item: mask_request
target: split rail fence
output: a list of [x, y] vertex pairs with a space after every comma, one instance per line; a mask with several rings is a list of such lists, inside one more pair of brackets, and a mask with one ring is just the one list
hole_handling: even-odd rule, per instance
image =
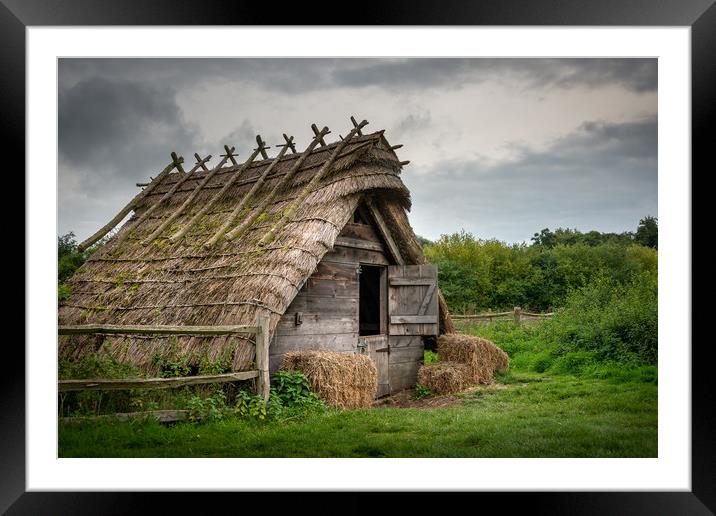
[[512, 310], [503, 312], [490, 312], [475, 314], [450, 314], [451, 318], [458, 321], [472, 321], [489, 323], [498, 320], [512, 320], [517, 324], [524, 322], [531, 322], [552, 317], [554, 314], [553, 312], [545, 313], [533, 313], [522, 310], [521, 307], [516, 307]]
[[255, 325], [203, 326], [130, 325], [60, 325], [58, 331], [59, 335], [99, 334], [104, 335], [189, 335], [212, 336], [239, 334], [255, 334], [256, 358], [256, 370], [240, 371], [214, 375], [205, 375], [164, 378], [138, 378], [116, 379], [99, 378], [89, 379], [67, 379], [58, 381], [58, 393], [91, 390], [156, 389], [172, 388], [193, 385], [230, 382], [257, 378], [257, 392], [267, 402], [270, 389], [269, 362], [269, 322], [267, 316], [258, 316]]

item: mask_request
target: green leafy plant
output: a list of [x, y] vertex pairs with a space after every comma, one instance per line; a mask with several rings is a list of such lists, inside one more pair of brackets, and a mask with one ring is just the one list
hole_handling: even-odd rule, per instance
[[223, 391], [219, 389], [211, 396], [204, 398], [197, 396], [191, 396], [187, 402], [188, 416], [188, 420], [194, 422], [201, 420], [214, 421], [223, 419], [230, 414], [230, 410], [226, 403], [226, 397]]
[[261, 421], [265, 420], [267, 416], [267, 408], [262, 397], [258, 395], [253, 395], [243, 390], [237, 392], [234, 410], [234, 414], [240, 417], [255, 419]]
[[424, 358], [423, 362], [425, 365], [439, 361], [438, 360], [438, 356], [436, 352], [429, 350], [425, 350], [424, 353]]
[[433, 392], [428, 388], [420, 384], [416, 384], [414, 392], [411, 397], [411, 399], [418, 400], [428, 397], [433, 395]]
[[268, 414], [270, 418], [284, 420], [299, 419], [314, 413], [319, 413], [325, 410], [325, 405], [310, 388], [307, 377], [301, 371], [291, 372], [280, 370], [273, 376], [268, 406]]

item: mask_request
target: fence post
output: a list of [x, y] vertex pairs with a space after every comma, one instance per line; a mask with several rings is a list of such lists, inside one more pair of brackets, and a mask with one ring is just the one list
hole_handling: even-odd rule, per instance
[[258, 371], [257, 386], [258, 395], [261, 395], [264, 401], [268, 401], [270, 388], [269, 363], [269, 318], [264, 315], [258, 315], [256, 321], [256, 325], [259, 329], [256, 335], [256, 366]]
[[514, 320], [515, 324], [520, 325], [521, 323], [521, 316], [522, 310], [520, 306], [514, 308]]

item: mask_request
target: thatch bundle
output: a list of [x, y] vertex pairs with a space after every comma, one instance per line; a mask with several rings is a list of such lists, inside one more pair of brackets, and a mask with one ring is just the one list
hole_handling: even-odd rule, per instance
[[445, 361], [446, 362], [436, 362], [422, 366], [418, 373], [418, 383], [437, 394], [449, 394], [461, 391], [465, 386], [470, 373], [468, 366], [462, 363]]
[[313, 391], [328, 404], [345, 408], [355, 408], [370, 407], [375, 397], [377, 389], [377, 370], [373, 361], [365, 355], [320, 351], [296, 351], [285, 354], [282, 369], [289, 371], [301, 371], [306, 375]]
[[507, 369], [509, 365], [509, 359], [506, 353], [489, 340], [474, 336], [459, 334], [440, 335], [438, 342], [438, 356], [441, 361], [450, 361], [465, 364], [468, 369], [467, 381], [471, 383], [491, 384], [494, 380], [494, 371]]

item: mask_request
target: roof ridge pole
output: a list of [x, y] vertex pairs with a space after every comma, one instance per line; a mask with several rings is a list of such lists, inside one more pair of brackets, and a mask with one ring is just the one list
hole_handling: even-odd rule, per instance
[[326, 135], [330, 133], [328, 127], [324, 127], [313, 139], [306, 149], [297, 159], [290, 170], [278, 181], [271, 191], [255, 209], [253, 215], [251, 215], [238, 226], [226, 234], [227, 239], [232, 240], [245, 233], [246, 231], [273, 200], [278, 192], [288, 181], [292, 179], [303, 163], [319, 142], [319, 135], [321, 139]]
[[326, 173], [331, 167], [336, 159], [343, 149], [362, 128], [369, 123], [364, 120], [353, 128], [343, 140], [341, 140], [331, 154], [330, 158], [325, 162], [319, 170], [304, 187], [296, 198], [284, 212], [280, 220], [276, 222], [266, 235], [260, 240], [259, 245], [264, 246], [272, 242], [275, 238], [279, 229], [280, 229], [295, 215], [298, 210], [304, 203], [309, 194], [313, 191]]
[[168, 227], [191, 203], [213, 176], [219, 171], [229, 158], [235, 148], [231, 147], [230, 152], [223, 156], [221, 160], [216, 167], [212, 169], [178, 209], [173, 213], [149, 236], [142, 241], [142, 245], [148, 245]]
[[170, 237], [171, 242], [177, 242], [186, 235], [190, 228], [204, 216], [214, 205], [229, 189], [236, 181], [244, 170], [255, 160], [259, 153], [265, 154], [265, 144], [258, 135], [257, 137], [258, 146], [249, 157], [224, 185], [220, 191], [215, 196], [209, 200], [204, 205], [177, 233]]
[[172, 152], [172, 162], [163, 169], [151, 182], [145, 189], [140, 192], [111, 220], [94, 234], [80, 244], [79, 243], [78, 249], [81, 253], [103, 237], [120, 222], [131, 211], [165, 178], [175, 167], [183, 162], [183, 157], [179, 157], [175, 159], [176, 154]]
[[[118, 242], [121, 242], [129, 236], [133, 232], [160, 206], [170, 198], [183, 183], [192, 178], [194, 173], [201, 167], [205, 167], [205, 163], [210, 160], [212, 156], [208, 155], [203, 159], [198, 156], [196, 153], [195, 155], [199, 161], [184, 175], [164, 194], [162, 198], [146, 210], [133, 225], [131, 229], [118, 237]], [[184, 172], [183, 167], [179, 171]]]
[[204, 246], [210, 247], [216, 244], [226, 232], [231, 224], [232, 224], [253, 196], [261, 187], [272, 170], [285, 154], [290, 147], [295, 154], [295, 146], [293, 143], [293, 136], [288, 137], [284, 134], [286, 140], [278, 154], [264, 171], [249, 191], [234, 209], [221, 226], [214, 234], [210, 240]]

